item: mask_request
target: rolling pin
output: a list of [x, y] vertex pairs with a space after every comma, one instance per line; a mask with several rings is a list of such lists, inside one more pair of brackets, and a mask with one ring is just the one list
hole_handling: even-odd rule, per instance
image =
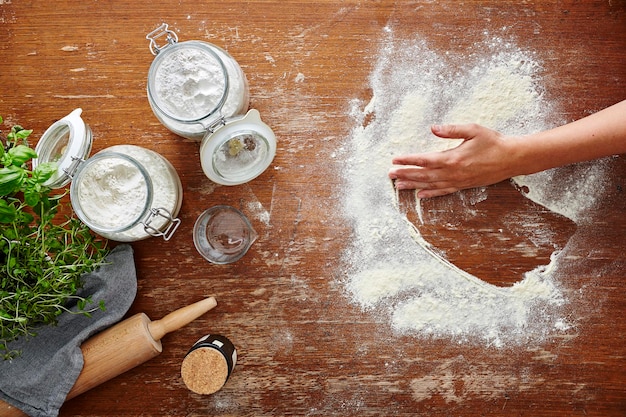
[[[73, 398], [149, 360], [162, 352], [161, 338], [165, 335], [184, 326], [216, 306], [217, 302], [214, 297], [210, 297], [172, 312], [161, 319], [156, 321], [151, 321], [145, 313], [139, 313], [99, 333], [85, 341], [81, 346], [84, 362], [83, 367], [73, 387], [67, 395], [66, 400]], [[0, 400], [0, 416], [5, 417], [26, 416], [21, 410], [5, 402]]]

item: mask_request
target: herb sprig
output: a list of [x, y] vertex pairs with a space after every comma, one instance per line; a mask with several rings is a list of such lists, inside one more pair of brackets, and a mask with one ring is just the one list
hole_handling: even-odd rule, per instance
[[53, 195], [52, 190], [43, 184], [56, 172], [56, 164], [52, 162], [40, 163], [31, 171], [28, 166], [30, 160], [37, 157], [36, 151], [28, 145], [28, 137], [33, 132], [16, 125], [10, 131], [0, 146], [0, 355], [6, 359], [20, 354], [9, 349], [8, 343], [22, 336], [32, 336], [37, 325], [55, 325], [60, 314], [70, 311], [71, 305], [76, 305], [79, 313], [87, 315], [99, 308], [104, 310], [103, 301], [95, 307], [90, 297], [84, 298], [76, 294], [82, 283], [81, 276], [101, 265], [108, 251], [106, 242], [94, 235], [84, 224], [74, 217], [67, 217], [61, 221], [57, 219], [62, 199], [68, 191]]

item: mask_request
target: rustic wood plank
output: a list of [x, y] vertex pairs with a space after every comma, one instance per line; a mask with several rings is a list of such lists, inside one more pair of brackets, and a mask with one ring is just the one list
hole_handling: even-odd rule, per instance
[[[522, 221], [515, 229], [493, 225], [504, 216], [536, 216], [536, 224], [554, 231], [554, 240], [567, 256], [561, 277], [578, 312], [576, 335], [512, 349], [501, 349], [393, 334], [385, 312], [363, 312], [345, 296], [340, 266], [351, 230], [337, 206], [343, 183], [340, 152], [355, 124], [349, 114], [351, 99], [370, 100], [369, 80], [386, 27], [391, 25], [398, 40], [420, 35], [441, 53], [463, 54], [490, 35], [505, 35], [542, 58], [546, 99], [558, 103], [559, 118], [571, 121], [623, 99], [626, 89], [626, 2], [618, 0], [606, 2], [550, 1], [535, 2], [499, 1], [434, 2], [358, 1], [221, 1], [197, 0], [134, 2], [85, 0], [56, 2], [0, 0], [0, 115], [34, 129], [36, 138], [54, 121], [78, 106], [95, 134], [94, 152], [115, 144], [134, 143], [158, 151], [176, 167], [184, 187], [181, 228], [170, 242], [153, 239], [134, 243], [140, 293], [129, 313], [144, 312], [154, 320], [181, 306], [214, 294], [219, 307], [185, 328], [163, 338], [164, 352], [155, 359], [65, 404], [61, 416], [132, 415], [532, 415], [625, 415], [626, 409], [624, 266], [625, 205], [623, 192], [626, 167], [622, 157], [608, 160], [607, 186], [600, 205], [587, 224], [578, 226], [526, 201], [507, 182], [490, 188], [480, 216], [462, 225], [457, 213], [464, 208], [457, 196], [426, 202], [432, 221], [422, 228], [424, 235], [454, 263], [479, 277], [497, 276], [496, 285], [511, 286], [523, 272], [545, 263], [553, 249], [541, 245], [534, 256], [522, 256], [532, 246]], [[251, 102], [278, 136], [278, 153], [271, 168], [251, 183], [235, 187], [218, 187], [205, 177], [198, 162], [199, 144], [169, 133], [152, 114], [146, 98], [146, 75], [152, 59], [144, 36], [164, 20], [176, 29], [181, 40], [202, 39], [227, 49], [241, 65], [250, 82]], [[234, 265], [218, 266], [206, 263], [194, 249], [190, 234], [196, 217], [214, 204], [230, 204], [246, 212], [260, 236], [247, 255]], [[220, 392], [204, 397], [188, 392], [180, 377], [180, 363], [189, 346], [209, 331], [226, 335], [238, 346], [239, 360], [232, 378]], [[496, 230], [518, 240], [511, 246], [490, 243]]]

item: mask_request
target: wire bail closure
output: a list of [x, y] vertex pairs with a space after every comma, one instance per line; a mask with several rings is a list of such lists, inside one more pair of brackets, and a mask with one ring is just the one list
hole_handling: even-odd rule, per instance
[[[162, 237], [166, 241], [170, 240], [174, 233], [180, 225], [181, 220], [172, 216], [169, 210], [161, 207], [159, 208], [151, 208], [145, 220], [140, 224], [143, 224], [145, 232], [154, 237]], [[166, 219], [167, 221], [165, 230], [161, 231], [150, 224], [156, 216], [159, 216]]]
[[[152, 54], [156, 56], [162, 49], [170, 45], [174, 44], [179, 41], [176, 33], [168, 29], [168, 24], [162, 23], [161, 25], [151, 32], [146, 35], [146, 39], [150, 41], [149, 47]], [[167, 43], [161, 46], [158, 45], [157, 40], [165, 35]]]

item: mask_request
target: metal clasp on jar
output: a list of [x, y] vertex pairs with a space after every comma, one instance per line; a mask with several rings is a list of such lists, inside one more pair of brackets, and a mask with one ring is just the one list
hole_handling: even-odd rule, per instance
[[[140, 223], [143, 224], [145, 232], [154, 237], [158, 237], [162, 236], [165, 241], [168, 241], [173, 235], [179, 226], [181, 222], [179, 218], [174, 218], [168, 210], [164, 208], [151, 208], [149, 213], [145, 221]], [[151, 226], [152, 221], [158, 216], [166, 219], [167, 221], [165, 229], [163, 231]]]
[[71, 156], [71, 163], [69, 167], [67, 168], [63, 168], [62, 170], [66, 175], [66, 176], [72, 180], [73, 180], [75, 174], [78, 169], [79, 165], [85, 162], [85, 160], [86, 159], [75, 156]]
[[203, 123], [203, 125], [209, 134], [213, 133], [219, 128], [226, 125], [227, 121], [225, 117], [221, 115], [216, 119], [217, 120], [212, 121], [207, 125]]
[[[170, 45], [175, 44], [178, 40], [176, 33], [168, 29], [168, 24], [162, 23], [160, 26], [145, 36], [150, 42], [149, 48], [152, 54], [156, 56], [162, 49]], [[157, 45], [157, 39], [166, 36], [167, 43], [162, 46]]]

